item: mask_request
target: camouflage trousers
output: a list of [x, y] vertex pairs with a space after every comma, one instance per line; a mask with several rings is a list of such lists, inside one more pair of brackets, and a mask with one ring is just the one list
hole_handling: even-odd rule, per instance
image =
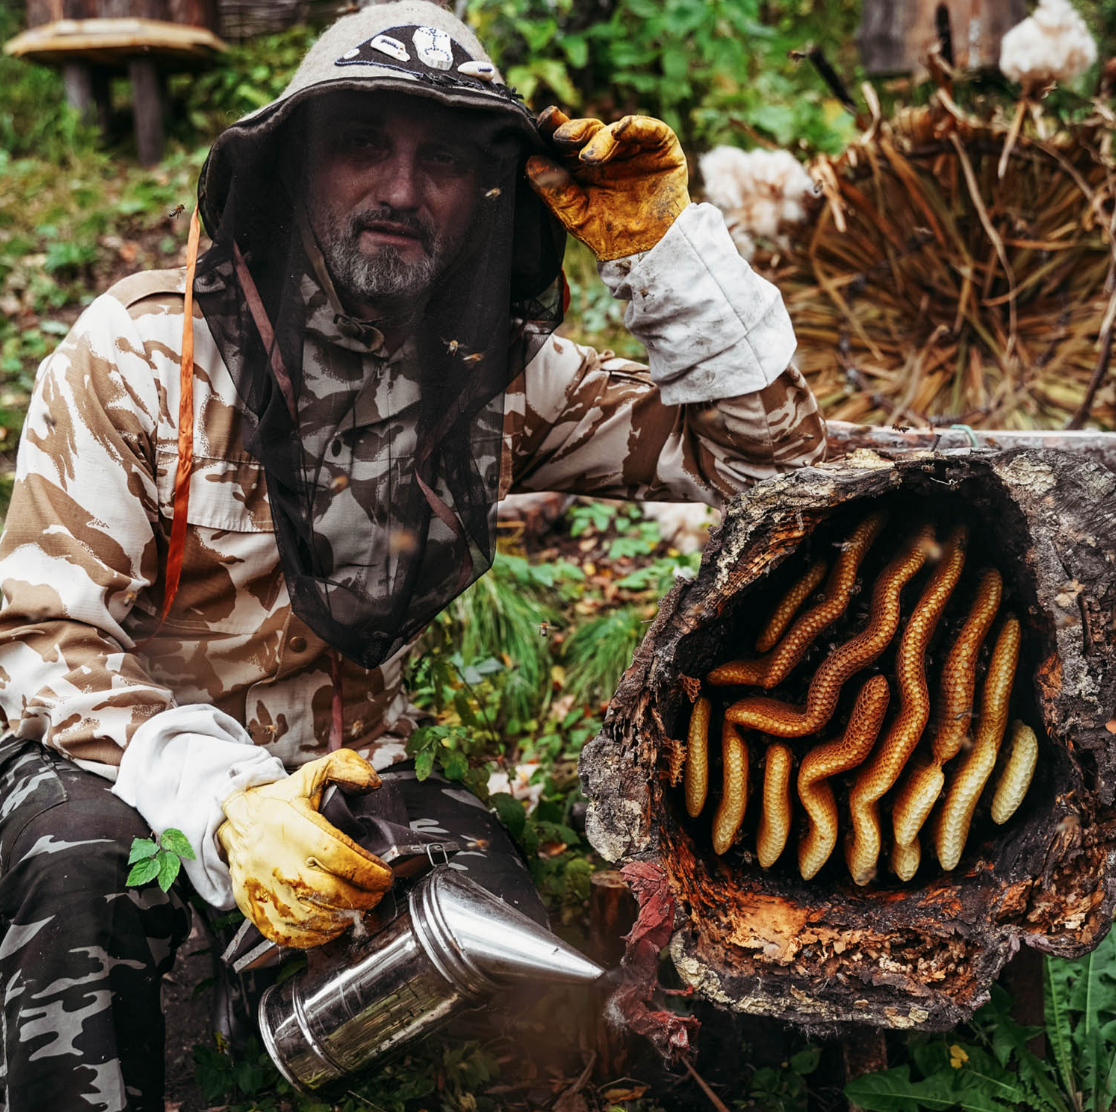
[[[33, 742], [0, 741], [0, 982], [4, 993], [0, 1019], [0, 1112], [77, 1112], [163, 1112], [164, 1024], [160, 985], [189, 929], [188, 884], [179, 879], [165, 896], [153, 882], [139, 889], [125, 886], [131, 841], [151, 834], [142, 817], [112, 794], [110, 783]], [[547, 916], [526, 869], [499, 822], [470, 793], [434, 776], [420, 784], [408, 764], [384, 773], [386, 795], [401, 797], [411, 827], [461, 842], [465, 849], [452, 864], [542, 923]]]
[[44, 749], [38, 742], [0, 742], [0, 978], [3, 988], [0, 1106], [10, 1110], [163, 1110], [164, 1024], [160, 1000], [161, 982], [190, 926], [183, 885], [176, 883], [166, 895], [154, 883], [139, 889], [125, 887], [131, 841], [151, 833], [138, 813], [111, 794], [107, 781]]

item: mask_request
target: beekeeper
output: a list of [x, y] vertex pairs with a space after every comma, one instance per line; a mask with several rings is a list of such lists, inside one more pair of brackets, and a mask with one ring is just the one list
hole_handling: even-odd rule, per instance
[[[131, 839], [177, 826], [197, 851], [184, 870], [192, 891], [215, 909], [238, 907], [273, 941], [310, 948], [337, 936], [384, 895], [390, 872], [316, 812], [326, 783], [361, 793], [392, 777], [416, 827], [448, 833], [471, 848], [458, 859], [478, 880], [539, 919], [545, 914], [510, 843], [475, 799], [442, 780], [416, 781], [404, 745], [419, 718], [402, 687], [402, 669], [414, 640], [445, 605], [491, 566], [498, 500], [510, 491], [564, 491], [618, 498], [719, 502], [759, 478], [821, 458], [825, 430], [805, 381], [789, 363], [795, 339], [779, 294], [737, 255], [717, 209], [688, 201], [686, 160], [672, 131], [656, 119], [570, 120], [553, 108], [535, 120], [465, 26], [436, 4], [409, 0], [366, 8], [326, 30], [279, 99], [230, 127], [215, 143], [199, 179], [199, 211], [213, 244], [197, 257], [195, 222], [188, 268], [137, 274], [95, 300], [39, 372], [20, 448], [16, 485], [0, 549], [0, 714], [0, 891], [4, 1088], [9, 1109], [162, 1109], [161, 979], [187, 929], [186, 885], [126, 887]], [[650, 369], [554, 336], [563, 314], [562, 252], [565, 229], [592, 247], [612, 294], [630, 302], [625, 321], [650, 351]]]

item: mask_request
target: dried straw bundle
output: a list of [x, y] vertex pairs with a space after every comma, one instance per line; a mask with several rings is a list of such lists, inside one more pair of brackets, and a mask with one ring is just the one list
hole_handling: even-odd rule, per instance
[[1106, 383], [1093, 399], [1090, 382], [1107, 364], [1116, 307], [1116, 250], [1113, 232], [1115, 171], [1101, 119], [1043, 139], [1039, 129], [1049, 123], [1035, 111], [1021, 131], [1022, 105], [1013, 127], [977, 120], [958, 109], [943, 90], [927, 108], [909, 109], [873, 130], [838, 159], [820, 158], [811, 168], [822, 195], [811, 222], [801, 226], [788, 253], [774, 262], [774, 277], [785, 295], [799, 340], [799, 362], [829, 417], [854, 421], [1020, 428], [1062, 427], [1086, 416], [1110, 429], [1116, 419], [1116, 389]]

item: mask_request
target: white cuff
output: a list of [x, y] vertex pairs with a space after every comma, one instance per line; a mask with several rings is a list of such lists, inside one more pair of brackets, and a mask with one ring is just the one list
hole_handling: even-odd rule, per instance
[[754, 272], [734, 246], [720, 211], [710, 203], [688, 205], [652, 250], [599, 265], [600, 276], [614, 296], [629, 301], [624, 324], [648, 348], [651, 379], [659, 386], [663, 403], [669, 405], [707, 402], [754, 392], [767, 386], [787, 368], [796, 346], [793, 328], [777, 287]]
[[215, 834], [225, 817], [221, 804], [234, 791], [276, 781], [288, 775], [279, 759], [254, 744], [239, 722], [209, 704], [190, 704], [161, 711], [138, 728], [124, 752], [112, 793], [136, 809], [158, 835], [171, 826], [181, 830], [198, 856], [195, 861], [184, 860], [183, 869], [198, 894], [211, 905], [223, 911], [235, 906], [228, 867], [221, 857]]

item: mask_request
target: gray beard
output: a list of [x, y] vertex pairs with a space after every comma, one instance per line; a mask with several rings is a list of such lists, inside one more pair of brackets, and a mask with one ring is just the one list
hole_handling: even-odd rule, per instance
[[425, 300], [441, 270], [445, 244], [442, 238], [423, 233], [423, 243], [427, 254], [415, 263], [405, 262], [397, 248], [384, 245], [371, 255], [361, 249], [359, 242], [363, 218], [359, 215], [343, 223], [331, 216], [321, 238], [321, 248], [330, 273], [341, 296], [350, 301], [379, 303], [387, 310], [395, 310]]

